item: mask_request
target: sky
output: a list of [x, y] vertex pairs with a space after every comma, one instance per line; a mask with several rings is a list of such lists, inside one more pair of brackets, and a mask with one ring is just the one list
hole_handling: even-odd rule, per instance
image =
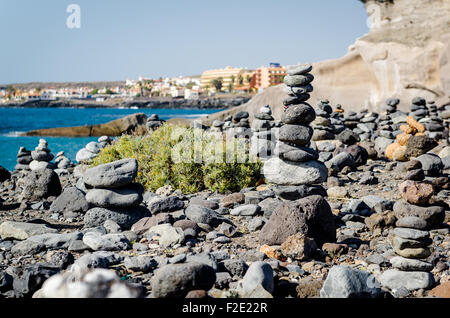
[[[0, 83], [108, 81], [135, 79], [140, 75], [153, 78], [178, 76], [199, 75], [205, 70], [229, 66], [255, 69], [273, 62], [289, 65], [301, 62], [314, 62], [341, 57], [355, 40], [368, 32], [366, 12], [361, 2], [356, 0], [161, 0], [0, 0]], [[73, 12], [66, 12], [69, 4], [77, 4], [80, 9], [80, 28], [68, 28], [67, 20]]]

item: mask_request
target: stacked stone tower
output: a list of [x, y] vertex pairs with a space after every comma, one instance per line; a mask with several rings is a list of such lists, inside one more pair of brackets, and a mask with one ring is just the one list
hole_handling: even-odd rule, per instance
[[280, 185], [312, 185], [321, 183], [327, 180], [328, 171], [324, 164], [318, 161], [319, 154], [310, 147], [310, 143], [313, 135], [313, 129], [310, 125], [316, 118], [316, 112], [307, 102], [310, 97], [309, 93], [313, 90], [311, 83], [314, 78], [310, 73], [313, 68], [310, 64], [288, 67], [288, 74], [285, 78], [284, 81], [288, 95], [284, 100], [285, 110], [280, 121], [284, 124], [279, 128], [278, 139], [274, 153], [274, 157], [265, 162], [263, 172], [266, 178], [267, 182]]

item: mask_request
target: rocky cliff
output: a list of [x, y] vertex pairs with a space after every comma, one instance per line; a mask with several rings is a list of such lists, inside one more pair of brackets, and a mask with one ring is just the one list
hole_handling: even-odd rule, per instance
[[[441, 105], [447, 102], [450, 94], [450, 0], [364, 0], [371, 27], [369, 32], [350, 46], [347, 54], [341, 58], [315, 63], [313, 71], [315, 89], [310, 100], [314, 107], [318, 99], [329, 99], [332, 104], [341, 104], [347, 110], [358, 110], [364, 108], [380, 112], [380, 104], [389, 97], [397, 97], [401, 99], [400, 109], [407, 110], [413, 97], [418, 96], [434, 100]], [[269, 103], [272, 108], [276, 119], [280, 119], [283, 95], [282, 86], [267, 89], [247, 103], [230, 111], [223, 112], [207, 117], [208, 121], [225, 116], [230, 113], [241, 110], [247, 110], [252, 115], [262, 106]]]
[[104, 124], [72, 127], [66, 127], [43, 129], [31, 131], [23, 134], [23, 136], [61, 136], [70, 137], [107, 136], [119, 136], [123, 134], [129, 134], [133, 133], [139, 135], [147, 134], [146, 122], [148, 117], [143, 113], [137, 113], [118, 119], [114, 120]]

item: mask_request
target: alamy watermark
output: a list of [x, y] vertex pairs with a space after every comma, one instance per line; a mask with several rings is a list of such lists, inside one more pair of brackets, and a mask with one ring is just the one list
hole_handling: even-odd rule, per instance
[[66, 12], [71, 14], [67, 17], [66, 24], [67, 28], [72, 29], [80, 29], [81, 27], [81, 9], [79, 5], [77, 4], [71, 4], [67, 6]]

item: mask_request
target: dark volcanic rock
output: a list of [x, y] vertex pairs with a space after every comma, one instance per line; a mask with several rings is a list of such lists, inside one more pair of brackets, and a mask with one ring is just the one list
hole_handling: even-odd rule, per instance
[[36, 201], [53, 196], [59, 196], [62, 190], [59, 178], [57, 174], [53, 170], [49, 169], [40, 169], [42, 170], [31, 171], [24, 179], [24, 188], [22, 194], [23, 198], [30, 201]]
[[11, 176], [10, 172], [4, 168], [5, 167], [0, 166], [0, 182], [3, 182], [9, 179]]
[[407, 144], [406, 145], [406, 149], [405, 156], [408, 158], [418, 157], [421, 155], [426, 153], [438, 145], [434, 140], [426, 136], [411, 136], [408, 140]]
[[309, 238], [313, 238], [319, 246], [326, 242], [335, 242], [336, 238], [336, 231], [335, 218], [327, 201], [322, 196], [314, 195], [292, 202], [286, 202], [280, 205], [272, 214], [269, 220], [264, 226], [260, 233], [259, 238], [261, 244], [276, 245], [280, 245], [290, 236], [300, 232], [304, 234]]
[[70, 187], [65, 189], [61, 195], [54, 201], [50, 207], [50, 210], [54, 212], [61, 213], [68, 211], [73, 212], [79, 212], [86, 213], [89, 209], [89, 203], [86, 201], [84, 193], [76, 187]]
[[437, 228], [441, 227], [443, 222], [445, 218], [445, 209], [440, 206], [435, 206], [423, 207], [416, 205], [410, 204], [403, 200], [399, 200], [394, 204], [393, 209], [396, 218], [399, 219], [409, 216], [413, 216], [418, 217], [423, 219], [427, 222], [428, 228]]
[[157, 270], [154, 277], [152, 279], [152, 293], [155, 298], [172, 298], [185, 297], [188, 292], [195, 290], [203, 290], [207, 291], [212, 288], [216, 280], [216, 275], [215, 271], [212, 267], [205, 264], [195, 263], [186, 263], [184, 264], [173, 264], [167, 265]]
[[86, 227], [94, 227], [102, 225], [108, 219], [113, 221], [120, 225], [122, 229], [130, 229], [132, 225], [144, 217], [148, 217], [152, 214], [145, 208], [140, 206], [135, 208], [123, 209], [113, 209], [97, 208], [93, 208], [86, 212], [84, 218], [84, 222]]

